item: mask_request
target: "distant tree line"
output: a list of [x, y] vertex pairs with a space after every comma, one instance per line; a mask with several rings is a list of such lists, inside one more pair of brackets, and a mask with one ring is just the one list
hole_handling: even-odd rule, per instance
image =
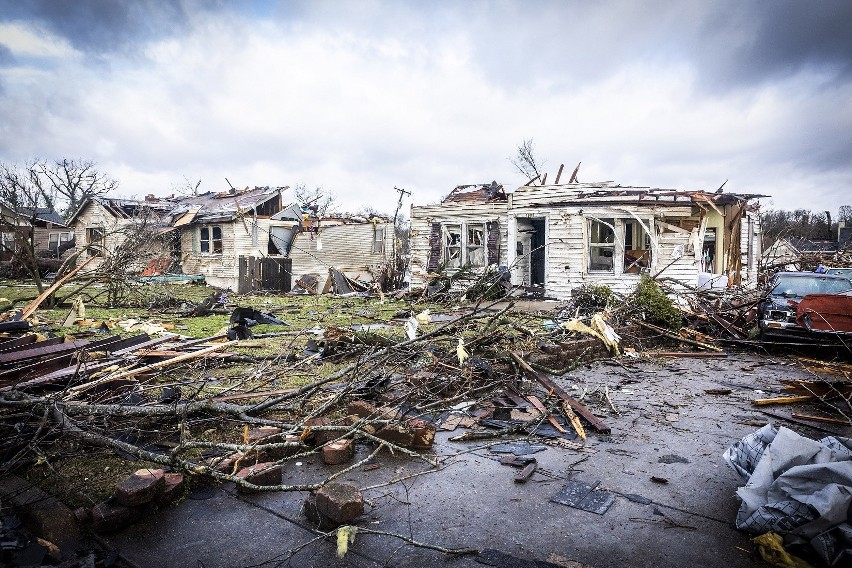
[[786, 210], [778, 209], [769, 209], [761, 212], [760, 216], [762, 235], [762, 244], [765, 249], [781, 238], [800, 238], [816, 240], [837, 240], [839, 222], [845, 222], [847, 226], [852, 226], [852, 206], [844, 205], [839, 208], [837, 216], [833, 217], [830, 211], [819, 211], [815, 212], [805, 209]]

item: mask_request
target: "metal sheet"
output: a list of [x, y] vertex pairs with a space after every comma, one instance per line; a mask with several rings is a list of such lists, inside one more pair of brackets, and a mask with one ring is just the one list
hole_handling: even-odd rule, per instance
[[596, 482], [589, 484], [577, 481], [568, 481], [564, 487], [555, 495], [551, 499], [551, 501], [589, 512], [595, 513], [601, 515], [607, 511], [614, 501], [614, 495], [610, 493], [602, 491], [594, 491], [600, 482]]

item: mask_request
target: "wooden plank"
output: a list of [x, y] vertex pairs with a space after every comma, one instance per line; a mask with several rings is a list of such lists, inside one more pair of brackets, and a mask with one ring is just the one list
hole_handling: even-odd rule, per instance
[[796, 419], [800, 419], [832, 424], [837, 424], [841, 425], [852, 426], [852, 421], [830, 417], [797, 413], [793, 412], [791, 416]]
[[24, 309], [19, 320], [26, 320], [41, 304], [48, 297], [55, 291], [76, 275], [79, 271], [97, 257], [92, 256], [83, 263], [72, 270], [67, 274], [58, 280], [41, 294], [27, 306]]
[[752, 405], [760, 406], [778, 404], [786, 404], [804, 402], [810, 401], [816, 398], [812, 395], [804, 395], [800, 396], [793, 396], [781, 397], [766, 399], [757, 399], [752, 401]]
[[565, 433], [567, 432], [555, 419], [539, 399], [535, 396], [529, 395], [528, 399], [537, 410], [542, 413], [542, 415], [546, 417], [550, 423], [555, 429], [561, 433]]
[[590, 423], [595, 430], [601, 433], [608, 434], [612, 431], [606, 424], [586, 407], [572, 397], [554, 382], [542, 374], [533, 369], [516, 352], [509, 352], [512, 357], [530, 378], [532, 378], [550, 390], [570, 406], [572, 410], [581, 416]]

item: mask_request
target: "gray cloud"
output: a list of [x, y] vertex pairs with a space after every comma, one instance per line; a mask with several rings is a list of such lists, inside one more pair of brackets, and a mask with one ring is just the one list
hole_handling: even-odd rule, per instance
[[10, 66], [15, 63], [15, 58], [11, 51], [7, 46], [0, 42], [0, 67]]
[[158, 37], [175, 34], [187, 24], [187, 13], [180, 0], [35, 0], [23, 2], [16, 0], [0, 0], [0, 13], [3, 20], [24, 20], [37, 23], [55, 35], [64, 38], [75, 48], [90, 55], [118, 52], [132, 52], [142, 42]]

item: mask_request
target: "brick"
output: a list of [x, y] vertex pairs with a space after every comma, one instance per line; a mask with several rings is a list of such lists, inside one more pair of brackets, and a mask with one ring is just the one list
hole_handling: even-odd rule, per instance
[[346, 483], [328, 483], [316, 491], [316, 506], [318, 511], [335, 522], [341, 524], [348, 523], [364, 513], [364, 499], [359, 489], [354, 485]]
[[252, 444], [261, 440], [264, 438], [281, 433], [282, 429], [271, 426], [262, 426], [260, 427], [250, 428], [246, 439], [248, 444]]
[[165, 484], [164, 471], [161, 469], [140, 469], [124, 480], [120, 482], [115, 486], [114, 497], [119, 504], [129, 507], [133, 507], [149, 503], [155, 499], [161, 492]]
[[[338, 431], [314, 431], [312, 435], [315, 446], [319, 447], [337, 438], [342, 434]], [[315, 418], [312, 418], [307, 421], [307, 426], [312, 429], [318, 426], [329, 426], [333, 424], [330, 419], [322, 417]]]
[[117, 503], [104, 502], [94, 506], [92, 509], [92, 527], [94, 531], [101, 534], [115, 532], [119, 531], [136, 521], [139, 517], [139, 509], [124, 506]]
[[293, 446], [266, 450], [266, 452], [272, 459], [280, 459], [291, 456], [303, 450], [299, 436], [295, 435], [287, 435], [282, 439], [276, 439], [273, 443], [285, 443], [298, 444]]
[[36, 539], [37, 544], [45, 548], [46, 550], [46, 554], [45, 559], [51, 564], [59, 564], [62, 560], [62, 553], [59, 547], [52, 542], [41, 538]]
[[[280, 485], [282, 481], [282, 469], [280, 465], [276, 465], [270, 462], [265, 462], [241, 469], [235, 476], [243, 479], [247, 482], [260, 486], [271, 486]], [[242, 492], [249, 492], [253, 491], [238, 484], [237, 489]]]
[[165, 484], [162, 492], [160, 496], [160, 502], [164, 504], [170, 503], [180, 496], [182, 494], [185, 484], [185, 479], [183, 474], [179, 473], [166, 473], [164, 477], [165, 479]]
[[239, 459], [244, 458], [244, 454], [238, 452], [225, 457], [220, 456], [207, 459], [207, 464], [217, 472], [227, 474], [233, 473], [234, 467]]
[[414, 449], [427, 449], [431, 448], [434, 442], [436, 430], [434, 425], [424, 420], [418, 419], [413, 419], [408, 422], [408, 427], [413, 431], [413, 440], [411, 446]]
[[409, 447], [413, 444], [414, 438], [414, 431], [402, 425], [396, 424], [388, 424], [382, 428], [376, 433], [376, 437], [400, 446]]
[[362, 400], [356, 400], [349, 403], [347, 407], [347, 414], [351, 415], [355, 415], [361, 418], [377, 417], [379, 414], [377, 407], [370, 403]]
[[[375, 435], [377, 428], [374, 424], [363, 424], [359, 426], [362, 431], [372, 435]], [[362, 420], [362, 417], [352, 414], [345, 419], [345, 423], [351, 426], [357, 423]]]
[[351, 460], [354, 456], [354, 444], [352, 439], [342, 439], [331, 443], [322, 447], [322, 457], [325, 464], [330, 465], [337, 465], [345, 463]]
[[305, 516], [314, 524], [317, 529], [326, 532], [336, 528], [341, 525], [319, 511], [316, 502], [316, 493], [310, 493], [306, 499], [302, 509]]

